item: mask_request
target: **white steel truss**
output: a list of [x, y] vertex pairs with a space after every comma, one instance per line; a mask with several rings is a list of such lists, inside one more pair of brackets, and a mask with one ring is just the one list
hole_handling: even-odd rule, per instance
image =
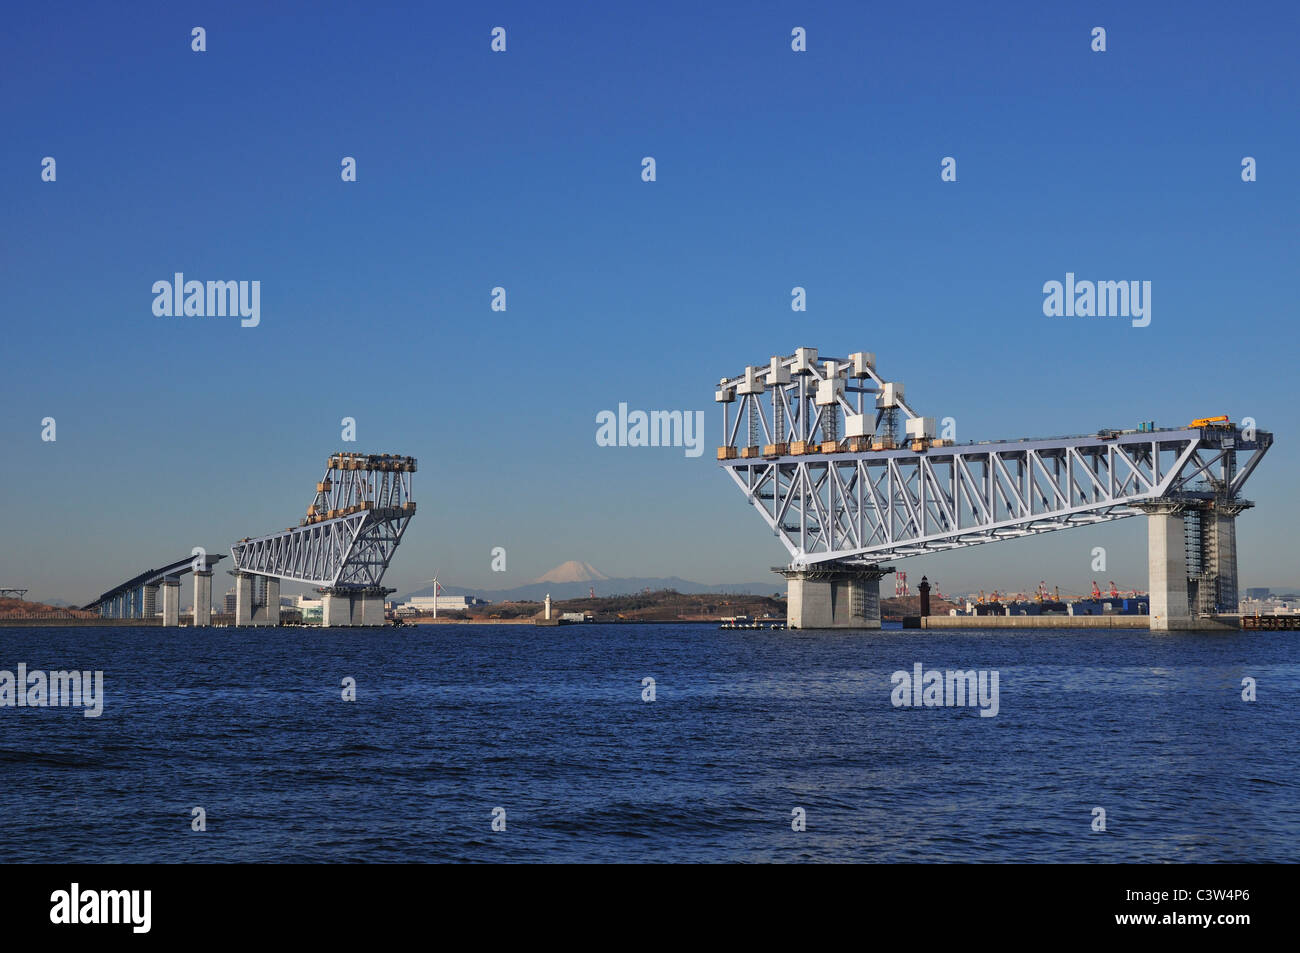
[[[854, 364], [867, 371], [859, 354], [847, 361], [832, 358], [821, 368], [803, 361], [814, 372], [788, 378], [777, 369], [792, 367], [793, 358], [774, 358], [767, 385], [752, 369], [743, 377], [722, 381], [718, 393], [727, 426], [727, 405], [738, 397], [751, 421], [750, 442], [758, 429], [769, 441], [762, 445], [741, 440], [739, 412], [718, 455], [721, 464], [790, 553], [794, 569], [832, 562], [867, 564], [1134, 516], [1141, 505], [1161, 501], [1245, 503], [1238, 493], [1273, 441], [1271, 433], [1224, 423], [1194, 428], [1103, 431], [1097, 435], [956, 445], [934, 438], [928, 423], [902, 448], [862, 424], [864, 408], [834, 395], [836, 403], [813, 406], [807, 395]], [[858, 437], [846, 437], [834, 415], [858, 415]], [[866, 393], [878, 394], [881, 383], [872, 370], [857, 387]], [[912, 419], [920, 419], [899, 400], [893, 403]]]
[[323, 478], [317, 483], [315, 498], [299, 526], [258, 538], [246, 538], [231, 546], [236, 570], [316, 585], [325, 588], [377, 588], [416, 509], [411, 496], [411, 482], [417, 461], [409, 457], [341, 453], [330, 456]]

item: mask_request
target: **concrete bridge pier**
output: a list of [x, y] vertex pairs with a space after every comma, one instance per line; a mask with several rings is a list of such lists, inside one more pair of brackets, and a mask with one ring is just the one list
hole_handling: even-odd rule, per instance
[[327, 591], [322, 596], [322, 627], [348, 626], [352, 624], [352, 616], [353, 604], [352, 597], [346, 592]]
[[359, 589], [333, 589], [323, 592], [322, 627], [343, 626], [384, 626], [384, 602], [386, 594], [396, 590], [380, 588]]
[[235, 624], [239, 626], [253, 625], [253, 574], [235, 572], [236, 603]]
[[277, 577], [267, 576], [266, 581], [266, 601], [262, 609], [262, 615], [261, 624], [276, 626], [280, 625], [280, 606], [281, 580]]
[[1161, 502], [1141, 506], [1147, 515], [1148, 527], [1149, 596], [1150, 630], [1174, 630], [1194, 628], [1190, 609], [1183, 504], [1176, 502]]
[[152, 619], [156, 617], [158, 613], [158, 605], [157, 600], [159, 589], [159, 584], [146, 584], [143, 588], [143, 617], [147, 619]]
[[162, 614], [164, 626], [179, 626], [179, 608], [180, 580], [176, 577], [169, 577], [162, 580], [161, 586], [162, 590]]
[[1156, 631], [1214, 629], [1224, 624], [1217, 616], [1235, 614], [1239, 607], [1235, 523], [1236, 516], [1251, 503], [1239, 500], [1195, 500], [1163, 500], [1139, 506], [1147, 514], [1150, 606], [1150, 629]]
[[877, 629], [881, 628], [879, 581], [881, 577], [893, 571], [892, 567], [829, 562], [802, 568], [790, 567], [776, 570], [787, 579], [787, 625], [793, 629]]
[[[274, 626], [280, 624], [280, 578], [244, 572], [233, 572], [236, 579], [236, 614], [235, 625], [240, 626]], [[265, 581], [265, 603], [255, 603], [255, 582], [259, 578]]]
[[194, 593], [193, 624], [197, 626], [206, 626], [211, 624], [211, 604], [212, 570], [195, 570], [194, 575]]

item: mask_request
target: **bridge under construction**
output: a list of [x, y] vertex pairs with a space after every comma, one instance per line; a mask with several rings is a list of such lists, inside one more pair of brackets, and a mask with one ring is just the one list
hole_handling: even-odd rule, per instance
[[225, 557], [218, 555], [208, 555], [201, 549], [196, 549], [192, 555], [157, 569], [147, 570], [107, 591], [83, 609], [98, 611], [103, 618], [127, 620], [153, 618], [160, 613], [164, 625], [178, 625], [180, 618], [180, 593], [181, 577], [192, 572], [194, 582], [193, 625], [208, 625], [211, 621], [211, 581], [214, 565]]
[[[236, 580], [236, 625], [278, 624], [280, 582], [286, 580], [318, 586], [323, 594], [322, 625], [384, 625], [384, 596], [394, 590], [382, 587], [382, 579], [417, 507], [412, 498], [412, 478], [417, 466], [415, 458], [382, 454], [337, 453], [330, 456], [314, 497], [299, 525], [265, 536], [242, 539], [232, 547]], [[265, 606], [253, 605], [253, 581], [259, 576], [267, 579]]]
[[776, 570], [788, 579], [788, 623], [797, 628], [871, 628], [880, 626], [879, 581], [893, 560], [1142, 515], [1147, 516], [1151, 629], [1196, 629], [1238, 610], [1235, 517], [1253, 504], [1240, 496], [1243, 486], [1273, 442], [1270, 432], [1231, 423], [1226, 416], [1198, 419], [1186, 428], [1156, 428], [1153, 424], [1080, 436], [957, 444], [936, 434], [935, 418], [919, 416], [906, 401], [902, 382], [884, 380], [877, 372], [874, 353], [858, 352], [843, 358], [820, 357], [816, 348], [801, 348], [719, 382], [714, 398], [722, 407], [724, 442], [717, 459], [791, 556], [791, 564]]
[[[232, 545], [236, 598], [235, 625], [278, 625], [280, 621], [280, 588], [282, 580], [310, 584], [323, 593], [322, 625], [384, 625], [384, 596], [394, 590], [382, 587], [382, 580], [415, 510], [411, 482], [418, 465], [413, 457], [339, 452], [330, 456], [312, 501], [299, 524], [271, 534], [244, 538]], [[197, 548], [193, 557], [132, 577], [85, 607], [110, 619], [151, 619], [158, 615], [157, 594], [161, 586], [163, 625], [179, 625], [179, 577], [192, 571], [195, 578], [193, 624], [206, 626], [211, 620], [211, 567], [224, 556], [208, 556]]]

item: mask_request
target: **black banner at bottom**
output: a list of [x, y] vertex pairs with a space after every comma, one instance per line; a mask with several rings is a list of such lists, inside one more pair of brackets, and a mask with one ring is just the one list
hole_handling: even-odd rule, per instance
[[871, 866], [725, 870], [701, 866], [501, 867], [192, 865], [9, 866], [1, 873], [0, 912], [7, 939], [28, 935], [77, 941], [278, 938], [335, 942], [411, 932], [442, 938], [457, 927], [497, 939], [504, 933], [562, 930], [567, 939], [678, 941], [723, 931], [733, 939], [788, 930], [824, 931], [839, 922], [863, 938], [899, 934], [948, 942], [1002, 936], [1167, 936], [1182, 942], [1193, 933], [1226, 942], [1284, 929], [1292, 915], [1281, 913], [1292, 871], [1280, 866]]

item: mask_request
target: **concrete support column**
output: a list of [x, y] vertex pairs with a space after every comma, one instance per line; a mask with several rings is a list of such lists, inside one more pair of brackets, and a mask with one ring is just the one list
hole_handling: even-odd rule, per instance
[[1177, 506], [1169, 504], [1153, 504], [1143, 508], [1148, 515], [1148, 538], [1150, 613], [1150, 630], [1156, 630], [1191, 628], [1183, 515]]
[[281, 580], [276, 577], [265, 577], [266, 593], [266, 600], [264, 624], [275, 626], [280, 624], [280, 596]]
[[787, 624], [793, 629], [847, 628], [854, 629], [877, 629], [881, 628], [879, 585], [880, 578], [894, 569], [883, 567], [862, 567], [831, 563], [803, 569], [792, 568], [780, 571], [787, 579]]
[[322, 596], [322, 619], [321, 623], [323, 627], [346, 626], [381, 626], [385, 625], [384, 610], [385, 593], [393, 591], [381, 588], [326, 591]]
[[180, 583], [178, 578], [168, 578], [161, 581], [163, 626], [179, 626], [179, 605]]
[[143, 587], [143, 617], [147, 619], [152, 619], [156, 617], [158, 612], [158, 605], [157, 600], [159, 589], [159, 584], [148, 584]]
[[253, 575], [248, 573], [238, 572], [235, 574], [236, 586], [236, 612], [235, 625], [240, 626], [253, 625]]
[[833, 608], [830, 603], [831, 595], [829, 583], [811, 580], [803, 577], [787, 575], [787, 624], [790, 629], [815, 628], [829, 627], [829, 620], [833, 615]]
[[197, 570], [193, 573], [194, 579], [194, 593], [193, 624], [197, 626], [206, 626], [211, 624], [211, 600], [212, 574], [211, 570]]
[[322, 627], [347, 626], [352, 624], [351, 598], [347, 593], [337, 592], [325, 592], [322, 597]]
[[360, 603], [360, 624], [367, 626], [384, 626], [384, 596], [382, 592], [366, 592], [359, 597]]

